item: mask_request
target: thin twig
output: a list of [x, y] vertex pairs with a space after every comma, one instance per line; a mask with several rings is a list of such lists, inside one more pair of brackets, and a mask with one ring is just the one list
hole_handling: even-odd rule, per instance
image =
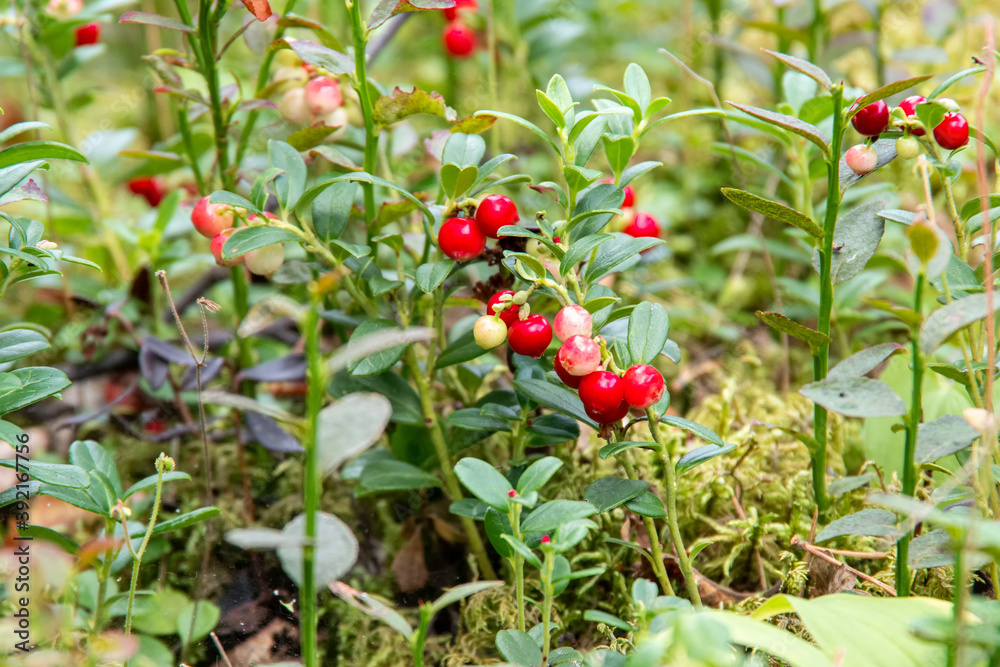
[[233, 667], [233, 666], [218, 638], [217, 634], [214, 631], [210, 633], [211, 638], [219, 653], [223, 659], [227, 667]]
[[792, 537], [791, 546], [797, 548], [801, 549], [812, 555], [816, 556], [829, 563], [850, 572], [856, 576], [878, 587], [892, 597], [896, 597], [896, 591], [890, 586], [840, 561], [828, 554], [826, 550], [807, 543], [796, 535]]

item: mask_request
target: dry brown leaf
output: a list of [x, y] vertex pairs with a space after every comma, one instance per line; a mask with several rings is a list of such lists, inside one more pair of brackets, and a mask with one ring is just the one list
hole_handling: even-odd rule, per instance
[[424, 587], [427, 583], [429, 576], [426, 564], [422, 536], [422, 531], [418, 529], [396, 555], [393, 561], [392, 569], [400, 590], [405, 593], [412, 593]]
[[807, 595], [811, 598], [827, 595], [853, 589], [857, 582], [857, 576], [845, 566], [837, 566], [819, 557], [811, 557], [809, 565], [809, 584]]
[[268, 664], [274, 659], [283, 657], [282, 644], [274, 639], [282, 635], [287, 635], [297, 641], [297, 628], [287, 621], [281, 618], [275, 618], [260, 630], [245, 641], [227, 651], [230, 661], [234, 666], [241, 665]]

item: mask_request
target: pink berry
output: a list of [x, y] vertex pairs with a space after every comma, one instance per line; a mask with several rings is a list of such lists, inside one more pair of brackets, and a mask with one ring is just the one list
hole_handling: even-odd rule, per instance
[[662, 397], [665, 390], [665, 382], [660, 372], [650, 365], [633, 365], [623, 376], [623, 392], [625, 400], [631, 407], [638, 409], [646, 409], [657, 403]]
[[244, 262], [245, 255], [241, 255], [237, 257], [227, 260], [223, 260], [223, 246], [235, 230], [233, 229], [226, 229], [217, 234], [212, 240], [210, 248], [217, 264], [221, 266], [228, 267], [236, 266]]
[[207, 196], [199, 200], [193, 209], [191, 218], [194, 227], [199, 233], [208, 238], [213, 238], [224, 230], [232, 227], [234, 223], [234, 214], [231, 208], [222, 204], [210, 203]]
[[588, 375], [596, 371], [601, 361], [600, 347], [593, 339], [583, 335], [575, 335], [565, 340], [557, 353], [556, 357], [565, 371], [571, 375], [580, 377]]
[[318, 116], [326, 115], [331, 113], [342, 105], [342, 97], [339, 84], [336, 80], [321, 75], [309, 81], [305, 88], [305, 100], [312, 114]]
[[554, 318], [554, 331], [557, 338], [561, 341], [565, 341], [574, 335], [589, 336], [592, 332], [593, 323], [591, 314], [580, 305], [572, 304], [562, 308]]
[[877, 151], [870, 147], [863, 144], [859, 144], [851, 147], [845, 154], [845, 162], [856, 174], [861, 175], [868, 174], [876, 168], [878, 161], [878, 156]]
[[519, 215], [515, 204], [510, 198], [503, 195], [493, 194], [484, 198], [477, 207], [475, 218], [480, 230], [487, 236], [491, 238], [498, 238], [498, 230], [504, 225], [516, 225], [519, 219]]
[[568, 372], [563, 366], [557, 354], [553, 362], [554, 369], [557, 375], [564, 384], [573, 389], [578, 388], [583, 378], [582, 376], [575, 376], [568, 373]]
[[481, 347], [485, 349], [492, 349], [502, 344], [507, 337], [507, 327], [504, 322], [492, 316], [480, 316], [475, 323], [473, 331], [475, 341]]
[[508, 330], [508, 344], [511, 350], [518, 354], [535, 358], [541, 357], [544, 353], [552, 339], [552, 329], [550, 324], [541, 314], [531, 314], [526, 319], [517, 321]]
[[943, 148], [947, 150], [954, 150], [966, 145], [969, 139], [969, 126], [967, 121], [961, 113], [955, 112], [951, 112], [944, 115], [941, 122], [934, 128], [933, 135], [936, 142]]
[[510, 489], [512, 490], [508, 491], [508, 497], [510, 497], [512, 498], [517, 496], [517, 494], [516, 490]]

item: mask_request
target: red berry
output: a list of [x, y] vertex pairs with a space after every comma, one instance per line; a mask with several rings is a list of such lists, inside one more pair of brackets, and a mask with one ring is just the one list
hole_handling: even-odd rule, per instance
[[312, 79], [305, 87], [305, 101], [312, 113], [317, 116], [323, 116], [331, 113], [342, 105], [342, 97], [339, 84], [336, 80], [323, 76]]
[[593, 372], [582, 380], [579, 389], [579, 395], [585, 407], [598, 413], [604, 413], [616, 410], [620, 406], [624, 399], [622, 380], [619, 376], [612, 372], [606, 370]]
[[562, 345], [556, 355], [563, 369], [571, 375], [578, 376], [586, 376], [596, 371], [601, 361], [600, 347], [593, 339], [583, 335], [575, 335], [568, 338]]
[[224, 260], [222, 255], [223, 247], [226, 242], [235, 230], [231, 228], [222, 231], [214, 237], [213, 237], [210, 248], [217, 264], [221, 266], [228, 267], [237, 266], [245, 261], [245, 254], [228, 260]]
[[540, 358], [547, 348], [552, 339], [552, 329], [547, 319], [538, 314], [531, 314], [526, 319], [516, 321], [508, 330], [508, 345], [513, 352], [535, 358]]
[[853, 116], [851, 121], [855, 129], [861, 134], [865, 136], [877, 136], [887, 129], [889, 120], [889, 109], [887, 104], [882, 99], [864, 107]]
[[584, 404], [586, 414], [599, 424], [610, 424], [619, 422], [628, 414], [630, 407], [628, 403], [623, 400], [617, 407], [609, 410], [599, 410]]
[[512, 498], [517, 496], [517, 494], [516, 490], [512, 489], [509, 491], [508, 492], [508, 497], [510, 497]]
[[635, 365], [628, 369], [623, 378], [623, 391], [625, 400], [632, 408], [645, 409], [654, 405], [661, 399], [665, 390], [665, 382], [660, 372], [650, 365]]
[[100, 37], [100, 23], [92, 23], [80, 26], [75, 31], [75, 46], [80, 46], [98, 44]]
[[[507, 308], [499, 312], [500, 319], [509, 327], [519, 320], [519, 305], [510, 304]], [[511, 290], [504, 290], [494, 294], [489, 300], [487, 307], [487, 315], [494, 315], [498, 313], [493, 308], [501, 304], [501, 296], [506, 295], [513, 297], [515, 293]]]
[[466, 262], [478, 257], [486, 248], [486, 237], [471, 218], [455, 217], [446, 221], [442, 226], [439, 232], [438, 239], [439, 246], [445, 255], [460, 262]]
[[933, 135], [936, 142], [943, 148], [947, 150], [954, 150], [966, 145], [969, 139], [969, 126], [967, 121], [961, 113], [955, 112], [945, 113], [942, 120], [933, 130]]
[[477, 0], [457, 0], [455, 7], [444, 8], [443, 12], [446, 20], [450, 22], [455, 20], [460, 13], [470, 13], [475, 12], [478, 8], [478, 4]]
[[[927, 101], [925, 97], [919, 95], [915, 95], [906, 98], [899, 104], [899, 108], [903, 110], [907, 117], [913, 117], [916, 113], [916, 108], [919, 104], [923, 104]], [[916, 136], [922, 136], [925, 134], [925, 130], [918, 128], [910, 130], [910, 133]]]
[[550, 544], [551, 540], [550, 536], [548, 535], [543, 535], [541, 538], [541, 544]]
[[660, 225], [656, 218], [647, 213], [641, 212], [636, 214], [633, 220], [626, 227], [623, 231], [629, 235], [638, 238], [649, 237], [654, 238], [660, 236]]
[[864, 175], [869, 173], [876, 168], [878, 161], [878, 154], [876, 150], [864, 144], [858, 144], [847, 150], [845, 156], [845, 161], [848, 167], [852, 169], [857, 175]]
[[503, 195], [493, 194], [484, 198], [477, 207], [475, 218], [481, 232], [491, 238], [498, 238], [498, 230], [504, 225], [516, 225], [519, 219], [517, 208], [515, 204], [510, 198]]
[[562, 308], [554, 318], [554, 333], [559, 340], [564, 341], [575, 335], [590, 336], [593, 326], [592, 317], [586, 309], [579, 305], [572, 304]]
[[557, 375], [564, 384], [573, 389], [578, 388], [584, 377], [571, 375], [563, 366], [557, 354], [553, 362], [554, 369]]
[[164, 197], [164, 189], [162, 184], [158, 178], [152, 177], [139, 177], [128, 182], [127, 186], [129, 191], [146, 199], [151, 207], [157, 207]]
[[449, 54], [455, 57], [466, 57], [472, 54], [475, 50], [477, 46], [477, 37], [475, 31], [457, 20], [448, 24], [445, 29], [443, 35], [443, 42], [445, 47]]

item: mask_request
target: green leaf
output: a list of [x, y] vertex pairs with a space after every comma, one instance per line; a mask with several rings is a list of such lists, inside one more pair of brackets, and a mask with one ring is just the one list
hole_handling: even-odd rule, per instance
[[807, 139], [819, 147], [825, 155], [829, 155], [829, 148], [819, 129], [811, 124], [787, 115], [748, 105], [743, 105], [728, 101], [727, 103], [743, 112], [768, 123], [782, 128], [797, 135]]
[[706, 616], [723, 627], [723, 632], [727, 633], [729, 641], [736, 645], [751, 647], [774, 658], [791, 667], [834, 667], [836, 663], [825, 656], [816, 646], [788, 631], [753, 619], [732, 611], [706, 610]]
[[473, 117], [490, 116], [511, 121], [529, 130], [545, 141], [557, 153], [561, 152], [559, 147], [541, 128], [527, 120], [518, 116], [512, 114], [496, 111], [487, 110], [476, 112]]
[[258, 175], [254, 180], [251, 190], [251, 195], [250, 199], [253, 204], [262, 210], [265, 208], [268, 198], [267, 185], [278, 176], [285, 172], [281, 169], [274, 167], [270, 167]]
[[431, 603], [431, 615], [433, 615], [450, 605], [461, 600], [487, 590], [504, 586], [505, 581], [480, 581], [463, 584], [452, 588], [445, 589], [444, 593]]
[[119, 23], [134, 23], [148, 25], [168, 30], [183, 32], [192, 34], [196, 32], [195, 28], [188, 25], [178, 19], [145, 12], [135, 11], [123, 14], [119, 19]]
[[628, 348], [633, 364], [651, 364], [659, 355], [667, 341], [669, 334], [669, 318], [663, 306], [657, 303], [645, 301], [636, 306], [629, 317], [628, 332]]
[[[137, 492], [155, 489], [158, 481], [158, 474], [153, 474], [133, 484], [122, 496], [122, 500], [126, 500]], [[191, 481], [190, 475], [186, 473], [177, 471], [163, 473], [162, 478], [163, 484], [176, 481]]]
[[786, 333], [807, 343], [814, 352], [830, 344], [833, 340], [828, 336], [791, 320], [783, 315], [773, 312], [757, 311], [756, 316], [769, 326], [780, 332]]
[[339, 238], [345, 228], [350, 216], [358, 184], [351, 181], [340, 181], [324, 189], [312, 202], [311, 211], [312, 224], [315, 232], [321, 241], [329, 243], [334, 239]]
[[51, 131], [52, 127], [46, 123], [39, 121], [27, 121], [23, 122], [18, 122], [0, 131], [0, 144], [6, 143], [12, 139], [26, 132], [44, 130]]
[[288, 545], [288, 537], [281, 531], [270, 528], [245, 528], [243, 529], [235, 529], [227, 531], [224, 537], [226, 541], [233, 545], [245, 550], [261, 549], [272, 550]]
[[704, 440], [720, 447], [726, 446], [721, 437], [716, 433], [710, 429], [702, 425], [683, 418], [671, 415], [663, 415], [660, 419], [661, 422], [677, 427], [692, 433]]
[[455, 267], [456, 263], [452, 260], [443, 260], [437, 262], [422, 264], [416, 269], [416, 286], [425, 293], [431, 293], [441, 286], [441, 285]]
[[256, 207], [249, 201], [239, 195], [226, 191], [215, 191], [208, 197], [211, 203], [223, 204], [239, 208], [246, 209], [249, 213], [253, 213], [262, 219], [268, 218], [261, 210]]
[[[450, 162], [442, 165], [440, 173], [442, 186], [448, 197], [454, 200], [458, 200], [471, 188], [478, 178], [478, 168], [473, 165], [462, 167]], [[478, 139], [478, 135], [460, 135], [463, 136], [476, 136]]]
[[[209, 520], [222, 513], [217, 507], [203, 507], [180, 515], [156, 524], [153, 531], [153, 536], [161, 535], [165, 533], [186, 528], [201, 522]], [[144, 529], [137, 534], [131, 534], [132, 537], [141, 536], [145, 533]]]
[[627, 67], [625, 72], [624, 79], [625, 92], [638, 103], [644, 115], [652, 100], [652, 93], [650, 83], [648, 77], [642, 67], [635, 63], [630, 63]]
[[597, 423], [587, 416], [582, 403], [577, 394], [564, 386], [555, 384], [544, 380], [525, 378], [513, 381], [515, 389], [534, 401], [574, 418], [597, 430]]
[[373, 117], [377, 126], [386, 127], [418, 114], [427, 114], [441, 117], [453, 123], [457, 118], [455, 111], [448, 106], [440, 93], [434, 92], [428, 93], [415, 87], [412, 91], [404, 91], [397, 86], [390, 94], [376, 99], [373, 105]]
[[378, 393], [351, 393], [325, 407], [319, 412], [316, 439], [316, 452], [319, 462], [319, 468], [322, 474], [327, 474], [337, 469], [346, 461], [353, 458], [369, 448], [380, 439], [391, 418], [392, 407], [388, 399]]
[[866, 486], [878, 476], [874, 473], [867, 473], [863, 475], [843, 477], [831, 482], [828, 487], [828, 492], [831, 497], [838, 497], [855, 490]]
[[535, 553], [522, 541], [516, 538], [512, 534], [504, 533], [500, 535], [503, 542], [507, 543], [511, 550], [511, 554], [515, 551], [523, 557], [525, 561], [534, 566], [539, 568], [543, 567], [541, 561]]
[[485, 141], [481, 136], [474, 134], [454, 133], [449, 136], [442, 153], [442, 164], [452, 163], [462, 168], [473, 166], [477, 168], [485, 153]]
[[546, 456], [532, 463], [522, 474], [517, 483], [517, 491], [520, 495], [524, 495], [533, 491], [537, 491], [548, 482], [557, 471], [563, 466], [563, 462], [559, 458], [552, 456]]
[[267, 225], [240, 227], [226, 241], [223, 247], [223, 259], [229, 259], [244, 255], [249, 252], [264, 247], [282, 243], [300, 241], [301, 237], [286, 229]]
[[357, 492], [358, 497], [371, 495], [380, 492], [409, 490], [442, 486], [440, 480], [435, 476], [410, 464], [401, 461], [391, 460], [380, 460], [368, 464], [362, 471]]
[[46, 367], [27, 367], [0, 374], [0, 380], [0, 415], [4, 415], [53, 395], [69, 387], [71, 383], [65, 374], [57, 369]]
[[37, 160], [28, 162], [15, 164], [5, 168], [0, 169], [0, 198], [13, 190], [15, 187], [37, 169], [46, 164], [44, 160]]
[[30, 460], [11, 458], [13, 459], [0, 459], [0, 468], [7, 468], [28, 474], [32, 479], [55, 486], [78, 489], [83, 489], [89, 487], [91, 481], [89, 473], [85, 470], [75, 465], [59, 464]]
[[592, 609], [584, 612], [583, 616], [584, 620], [604, 624], [627, 632], [631, 632], [635, 630], [630, 624], [611, 614], [601, 611]]
[[470, 492], [481, 500], [497, 510], [504, 513], [508, 512], [508, 503], [509, 493], [513, 488], [509, 481], [489, 463], [476, 458], [466, 457], [456, 463], [454, 469], [456, 475], [462, 483]]
[[584, 277], [585, 282], [595, 282], [618, 269], [628, 262], [634, 261], [642, 251], [664, 243], [663, 239], [655, 238], [633, 238], [623, 234], [614, 236], [611, 243], [603, 244], [595, 260], [587, 265]]
[[299, 152], [284, 141], [269, 140], [267, 145], [269, 158], [271, 167], [281, 169], [285, 173], [274, 179], [274, 186], [279, 204], [284, 211], [290, 211], [294, 209], [305, 190], [307, 173], [305, 163]]
[[859, 111], [866, 106], [875, 102], [891, 97], [933, 77], [933, 75], [929, 74], [914, 77], [902, 80], [885, 85], [878, 89], [859, 98], [847, 112], [845, 120], [849, 120]]
[[921, 569], [954, 565], [955, 556], [953, 539], [946, 529], [937, 529], [921, 534], [910, 542], [908, 558], [910, 567], [914, 569]]
[[707, 461], [735, 449], [737, 445], [733, 444], [722, 446], [714, 444], [709, 444], [695, 449], [683, 455], [677, 462], [676, 467], [676, 471], [678, 475], [682, 474]]
[[603, 460], [627, 450], [635, 448], [645, 448], [658, 450], [660, 446], [654, 442], [620, 441], [606, 445], [599, 450], [599, 457]]
[[908, 409], [902, 399], [885, 382], [864, 377], [850, 377], [829, 379], [809, 384], [800, 389], [799, 393], [831, 411], [845, 416], [862, 418], [875, 417], [893, 417], [905, 415]]
[[662, 166], [663, 162], [653, 161], [645, 161], [631, 166], [624, 170], [619, 180], [619, 186], [623, 188], [653, 169]]
[[820, 543], [837, 537], [851, 535], [883, 537], [894, 538], [899, 536], [900, 531], [897, 525], [897, 516], [891, 511], [880, 509], [865, 509], [833, 521], [816, 535], [816, 542]]
[[593, 234], [584, 237], [573, 243], [568, 249], [560, 262], [559, 270], [561, 275], [566, 275], [575, 265], [581, 261], [603, 243], [616, 237], [610, 234]]
[[575, 420], [562, 414], [551, 413], [542, 415], [533, 419], [532, 423], [528, 430], [528, 446], [543, 446], [577, 440], [580, 434], [579, 426]]
[[959, 415], [945, 415], [930, 422], [919, 424], [916, 444], [915, 463], [920, 464], [933, 462], [971, 447], [975, 441], [981, 437], [981, 433], [970, 425], [968, 421]]
[[[886, 201], [874, 201], [854, 209], [837, 221], [833, 239], [834, 251], [832, 260], [831, 273], [834, 284], [840, 284], [854, 277], [860, 273], [874, 254], [884, 233], [884, 219], [878, 216], [878, 212], [884, 209]], [[813, 255], [813, 266], [819, 271], [819, 254], [816, 250]]]
[[824, 235], [823, 229], [809, 217], [789, 207], [758, 196], [743, 190], [732, 188], [722, 188], [721, 192], [728, 199], [739, 206], [746, 209], [789, 224], [809, 234], [816, 239], [822, 239]]
[[385, 396], [390, 402], [393, 408], [392, 421], [399, 423], [415, 425], [424, 423], [423, 413], [420, 403], [420, 398], [409, 382], [397, 373], [389, 372], [376, 376], [364, 377], [354, 376], [345, 372], [337, 374], [331, 384], [330, 393], [336, 397], [358, 391], [373, 391]]
[[[378, 375], [388, 370], [401, 360], [407, 345], [399, 345], [386, 348], [356, 359], [347, 364], [347, 369], [352, 375], [361, 376], [367, 376]], [[350, 339], [351, 344], [361, 340], [366, 336], [385, 331], [397, 330], [397, 324], [391, 320], [377, 319], [364, 322], [356, 328]]]
[[522, 521], [521, 530], [526, 533], [534, 532], [547, 533], [554, 531], [561, 525], [567, 522], [588, 517], [596, 512], [596, 508], [588, 502], [559, 499], [545, 503], [531, 512], [529, 516]]
[[484, 520], [484, 527], [488, 538], [498, 553], [505, 558], [512, 558], [514, 554], [514, 548], [511, 543], [504, 539], [505, 535], [510, 537], [514, 536], [509, 516], [506, 512], [502, 513], [491, 507], [484, 505], [486, 508]]
[[645, 492], [649, 488], [649, 483], [645, 481], [613, 477], [604, 477], [596, 480], [589, 485], [584, 492], [583, 498], [594, 506], [596, 513], [603, 513], [621, 505]]
[[36, 331], [28, 329], [14, 329], [0, 332], [0, 363], [5, 363], [19, 359], [49, 348], [50, 345], [45, 337]]
[[[314, 549], [314, 580], [318, 589], [326, 587], [344, 577], [353, 567], [358, 555], [358, 542], [349, 527], [336, 516], [323, 512], [316, 512], [316, 519]], [[283, 569], [297, 586], [302, 587], [303, 567], [303, 552], [302, 545], [306, 537], [306, 518], [304, 514], [299, 514], [281, 529], [289, 545], [278, 548], [277, 554]]]
[[436, 360], [435, 365], [436, 370], [449, 366], [470, 361], [479, 357], [489, 352], [480, 346], [475, 341], [473, 332], [469, 331], [461, 336], [448, 346], [443, 351]]
[[825, 71], [819, 67], [805, 60], [782, 53], [765, 49], [760, 49], [779, 60], [788, 66], [810, 77], [826, 89], [829, 90], [833, 85], [831, 80]]
[[28, 526], [18, 528], [17, 532], [19, 536], [33, 539], [43, 540], [55, 544], [71, 555], [76, 555], [79, 549], [79, 544], [73, 540], [65, 536], [57, 531], [47, 527], [35, 525], [26, 525]]
[[454, 0], [379, 0], [368, 20], [368, 30], [375, 30], [393, 16], [403, 13], [428, 10], [440, 10], [456, 6]]
[[510, 420], [492, 415], [483, 414], [479, 408], [468, 408], [458, 410], [450, 414], [447, 419], [447, 423], [454, 427], [469, 430], [510, 431], [511, 427]]
[[496, 634], [496, 647], [505, 660], [520, 667], [542, 667], [542, 656], [540, 648], [533, 638], [525, 632], [514, 630], [502, 630]]
[[663, 502], [653, 493], [647, 490], [624, 504], [626, 509], [642, 516], [653, 518], [666, 518], [666, 511]]
[[536, 99], [540, 108], [559, 129], [565, 128], [567, 122], [565, 117], [559, 107], [545, 92], [536, 89]]
[[[180, 637], [182, 646], [186, 646], [192, 643], [199, 642], [209, 635], [217, 626], [221, 616], [219, 607], [208, 601], [198, 601], [197, 603], [193, 602], [184, 607], [177, 618], [177, 633]], [[192, 620], [195, 624], [192, 634]]]
[[975, 322], [985, 318], [990, 310], [996, 312], [1000, 307], [1000, 293], [994, 291], [992, 308], [988, 308], [989, 303], [986, 294], [974, 294], [955, 301], [938, 309], [931, 314], [924, 323], [920, 332], [920, 344], [922, 352], [926, 355], [931, 354], [953, 334], [965, 327]]
[[877, 345], [854, 354], [833, 367], [828, 374], [828, 379], [859, 377], [866, 375], [892, 356], [899, 354], [906, 354], [905, 348], [899, 344], [890, 342]]
[[354, 74], [354, 59], [347, 55], [316, 43], [297, 39], [282, 39], [300, 59], [309, 64], [327, 70], [331, 75]]
[[635, 143], [630, 136], [625, 136], [611, 137], [606, 134], [601, 137], [602, 139], [609, 164], [616, 175], [621, 175], [628, 166], [635, 149]]

